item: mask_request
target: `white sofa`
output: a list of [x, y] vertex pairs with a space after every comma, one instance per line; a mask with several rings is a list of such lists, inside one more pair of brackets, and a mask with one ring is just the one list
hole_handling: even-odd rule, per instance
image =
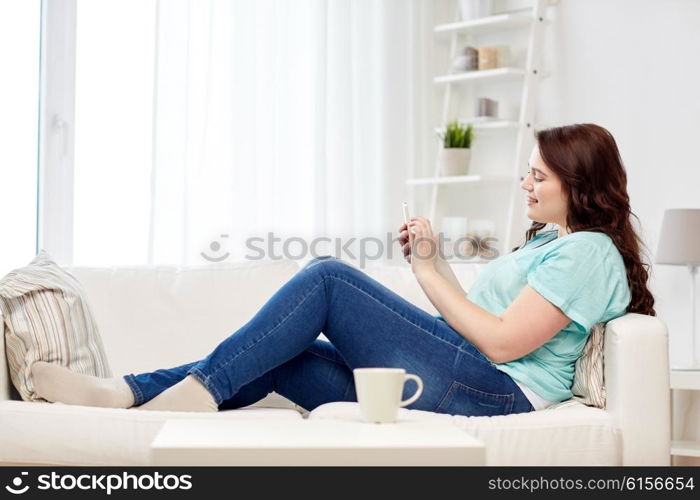
[[[663, 322], [654, 317], [630, 314], [608, 323], [604, 353], [608, 405], [606, 411], [579, 404], [536, 412], [493, 417], [464, 417], [401, 408], [400, 417], [446, 420], [472, 433], [487, 444], [487, 465], [670, 465], [670, 406], [667, 332]], [[238, 263], [199, 268], [146, 267], [94, 268], [78, 267], [70, 269], [84, 285], [104, 343], [113, 374], [139, 373], [201, 359], [223, 338], [250, 319], [262, 304], [304, 264], [289, 260]], [[148, 465], [150, 443], [165, 419], [192, 417], [192, 413], [110, 409], [21, 401], [10, 382], [4, 352], [4, 335], [0, 335], [0, 465]], [[322, 405], [310, 412], [273, 393], [248, 408], [195, 415], [204, 421], [210, 419], [251, 419], [270, 420], [310, 418], [345, 418], [357, 416], [357, 403], [339, 402]], [[365, 269], [369, 275], [431, 314], [437, 314], [407, 266]], [[454, 265], [460, 280], [467, 291], [483, 264]]]

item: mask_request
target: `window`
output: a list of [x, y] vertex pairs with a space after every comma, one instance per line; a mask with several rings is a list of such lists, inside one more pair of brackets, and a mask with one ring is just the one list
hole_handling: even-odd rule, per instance
[[[263, 238], [278, 256], [287, 243], [303, 248], [314, 237], [324, 238], [314, 251], [327, 254], [337, 248], [325, 242], [370, 236], [383, 241], [396, 216], [384, 209], [405, 196], [388, 186], [404, 186], [405, 167], [413, 156], [405, 138], [421, 128], [413, 125], [413, 87], [405, 83], [412, 77], [412, 10], [402, 10], [399, 21], [388, 2], [335, 2], [327, 0], [298, 0], [221, 2], [136, 0], [76, 0], [68, 2], [46, 2], [44, 16], [48, 34], [44, 59], [53, 64], [44, 84], [51, 92], [46, 121], [58, 114], [60, 126], [52, 135], [66, 139], [64, 151], [47, 158], [41, 185], [40, 241], [59, 262], [73, 265], [210, 264], [209, 249], [219, 248], [231, 260], [262, 258], [246, 243]], [[383, 133], [386, 123], [402, 124], [391, 135]], [[378, 51], [389, 37], [394, 43]]]
[[0, 107], [2, 114], [0, 121], [0, 209], [3, 216], [0, 225], [3, 236], [0, 246], [0, 271], [3, 275], [13, 268], [25, 265], [36, 252], [37, 210], [38, 121], [39, 113], [39, 95], [41, 4], [39, 0], [0, 0], [0, 65], [3, 69], [3, 76], [0, 80]]

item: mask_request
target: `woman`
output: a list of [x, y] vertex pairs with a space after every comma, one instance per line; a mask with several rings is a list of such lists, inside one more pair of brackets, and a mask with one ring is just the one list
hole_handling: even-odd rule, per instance
[[[592, 124], [578, 124], [539, 131], [529, 161], [530, 170], [520, 186], [527, 194], [527, 216], [534, 221], [525, 236], [525, 244], [486, 265], [466, 295], [448, 264], [435, 254], [437, 240], [427, 219], [418, 216], [399, 228], [399, 241], [420, 285], [442, 316], [434, 317], [400, 297], [352, 266], [332, 257], [315, 258], [279, 289], [250, 321], [227, 338], [202, 360], [173, 368], [108, 380], [77, 374], [61, 366], [40, 362], [33, 364], [32, 377], [37, 394], [46, 400], [74, 404], [154, 410], [212, 411], [249, 406], [274, 391], [308, 410], [330, 401], [356, 401], [352, 368], [372, 366], [400, 367], [419, 375], [426, 385], [422, 396], [407, 408], [450, 414], [488, 416], [534, 411], [570, 398], [575, 364], [593, 326], [630, 312], [654, 315], [654, 300], [646, 285], [648, 274], [640, 259], [640, 241], [632, 226], [625, 171], [614, 139], [607, 130]], [[548, 222], [559, 228], [539, 233]], [[402, 396], [408, 397], [415, 389], [407, 385]], [[331, 342], [316, 339], [322, 331]]]

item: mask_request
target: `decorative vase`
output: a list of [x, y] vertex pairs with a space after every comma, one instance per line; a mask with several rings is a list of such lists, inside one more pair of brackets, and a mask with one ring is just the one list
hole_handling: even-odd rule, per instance
[[461, 216], [447, 216], [442, 218], [441, 229], [444, 238], [443, 249], [445, 256], [449, 258], [455, 257], [462, 258], [463, 256], [462, 252], [468, 229], [468, 218]]
[[479, 219], [470, 221], [468, 234], [467, 235], [468, 239], [472, 244], [471, 253], [485, 259], [490, 260], [494, 259], [497, 255], [497, 251], [493, 243], [488, 240], [495, 237], [495, 224], [493, 220]]
[[460, 72], [478, 70], [478, 49], [467, 45], [463, 50], [453, 61], [451, 69], [452, 72]]
[[477, 110], [476, 115], [477, 117], [496, 118], [498, 115], [498, 102], [494, 100], [487, 98], [483, 97], [477, 99]]
[[438, 162], [441, 175], [446, 176], [466, 175], [469, 169], [471, 150], [470, 148], [440, 148], [438, 155]]

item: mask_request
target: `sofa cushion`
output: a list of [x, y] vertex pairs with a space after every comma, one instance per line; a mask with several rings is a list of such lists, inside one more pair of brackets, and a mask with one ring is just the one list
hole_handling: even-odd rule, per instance
[[[399, 409], [397, 425], [402, 421], [421, 420], [440, 420], [450, 422], [463, 429], [484, 442], [486, 446], [486, 465], [510, 466], [523, 465], [622, 465], [621, 434], [608, 412], [576, 402], [560, 409], [489, 417], [472, 417], [444, 414], [403, 408]], [[320, 406], [308, 413], [308, 418], [361, 420], [358, 402], [332, 402]], [[396, 425], [392, 424], [367, 424], [372, 425]]]
[[250, 407], [213, 413], [100, 408], [56, 403], [13, 401], [0, 401], [0, 413], [2, 420], [0, 427], [0, 464], [100, 465], [111, 466], [141, 466], [150, 464], [150, 444], [165, 421], [169, 419], [194, 418], [201, 419], [203, 424], [212, 419], [240, 419], [271, 420], [270, 425], [274, 425], [274, 420], [303, 418], [299, 412], [289, 409]]
[[0, 281], [0, 305], [6, 326], [5, 331], [6, 352], [11, 379], [21, 398], [26, 401], [43, 400], [36, 395], [29, 375], [31, 365], [38, 360], [65, 366], [78, 373], [108, 378], [111, 373], [100, 336], [83, 288], [76, 278], [57, 265], [45, 251], [41, 251], [26, 267], [13, 270]]

